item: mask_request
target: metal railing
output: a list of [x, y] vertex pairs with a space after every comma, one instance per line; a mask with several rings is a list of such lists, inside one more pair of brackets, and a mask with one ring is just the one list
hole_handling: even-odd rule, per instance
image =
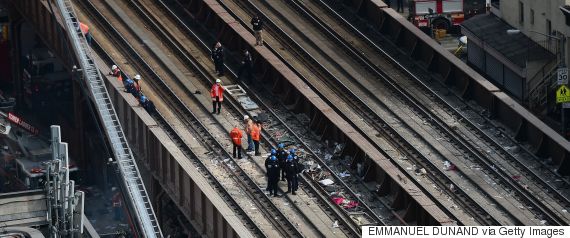
[[131, 210], [134, 210], [134, 216], [137, 222], [138, 231], [141, 237], [163, 237], [151, 204], [132, 153], [127, 141], [118, 117], [113, 106], [103, 79], [91, 55], [87, 41], [80, 29], [79, 22], [76, 17], [70, 0], [56, 0], [58, 6], [65, 23], [70, 42], [81, 68], [88, 87], [91, 93], [91, 98], [96, 107], [117, 163], [117, 165], [122, 176], [126, 198], [130, 199]]

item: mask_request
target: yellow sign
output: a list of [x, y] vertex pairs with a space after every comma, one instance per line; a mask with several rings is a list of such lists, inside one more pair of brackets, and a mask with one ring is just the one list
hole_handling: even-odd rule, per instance
[[565, 85], [561, 85], [557, 91], [556, 92], [556, 103], [563, 103], [570, 102], [570, 88], [569, 88]]

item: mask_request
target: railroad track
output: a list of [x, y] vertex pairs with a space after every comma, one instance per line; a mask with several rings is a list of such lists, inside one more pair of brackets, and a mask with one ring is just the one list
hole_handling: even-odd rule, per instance
[[[384, 224], [382, 221], [375, 218], [376, 216], [357, 195], [352, 192], [349, 187], [345, 184], [335, 175], [336, 179], [335, 181], [344, 186], [344, 188], [339, 189], [346, 194], [351, 194], [351, 199], [359, 201], [364, 210], [366, 217], [359, 216], [362, 218], [367, 218], [366, 220], [358, 219], [359, 215], [355, 215], [353, 211], [349, 217], [346, 213], [341, 213], [339, 207], [331, 209], [341, 220], [345, 225], [349, 224], [350, 229], [353, 235], [360, 235], [359, 225], [370, 224]], [[326, 167], [326, 164], [322, 163], [314, 151], [309, 148], [307, 144], [303, 143], [299, 136], [295, 134], [291, 128], [288, 128], [283, 120], [279, 118], [275, 112], [260, 99], [253, 95], [257, 104], [262, 105], [263, 110], [270, 113], [269, 119], [272, 130], [286, 131], [296, 139], [295, 143], [303, 145], [300, 147], [311, 153], [307, 159], [311, 161], [316, 161], [321, 164], [330, 172], [330, 168]], [[310, 191], [304, 190], [309, 193], [319, 197], [323, 200], [328, 200], [327, 196], [322, 194], [327, 194], [314, 180], [310, 179], [309, 180], [304, 174], [302, 178]], [[174, 19], [183, 28], [188, 31], [188, 35], [192, 35], [199, 41], [200, 41], [199, 37], [178, 18]], [[272, 138], [265, 143], [275, 146], [277, 142], [276, 136], [272, 135], [265, 130], [263, 138]], [[182, 49], [186, 47], [181, 45], [176, 45], [173, 34], [169, 34], [169, 37], [164, 38], [164, 42], [171, 42], [175, 48]], [[186, 51], [180, 51], [179, 53], [183, 58], [187, 59], [189, 64], [194, 64], [189, 56], [192, 53], [186, 48]], [[234, 116], [238, 118], [246, 112], [237, 112]], [[202, 46], [205, 50], [209, 50], [207, 44], [202, 41]], [[356, 224], [353, 220], [361, 220], [360, 224]], [[164, 10], [169, 8], [165, 5], [163, 5]], [[171, 16], [175, 17], [173, 12]], [[327, 205], [330, 206], [330, 201]], [[184, 39], [179, 42], [185, 41]], [[278, 113], [282, 114], [283, 112]]]
[[[446, 100], [399, 63], [384, 50], [384, 48], [398, 48], [393, 45], [389, 47], [382, 47], [374, 43], [338, 14], [322, 0], [313, 0], [306, 3], [315, 3], [311, 9], [318, 12], [313, 13], [314, 17], [323, 15], [324, 10], [336, 19], [335, 24], [320, 22], [329, 26], [345, 27], [352, 30], [350, 35], [355, 38], [359, 38], [365, 43], [358, 46], [371, 46], [370, 52], [375, 52], [382, 56], [384, 62], [368, 60], [368, 65], [377, 65], [377, 70], [385, 74], [387, 80], [391, 79], [388, 75], [396, 69], [401, 70], [407, 78], [411, 78], [412, 84], [404, 83], [400, 80], [394, 80], [388, 83], [396, 84], [402, 92], [408, 92], [408, 99], [415, 99], [413, 103], [422, 104], [424, 108], [424, 116], [433, 121], [439, 120], [441, 129], [446, 130], [449, 135], [455, 137], [457, 142], [462, 144], [464, 150], [471, 150], [472, 155], [481, 157], [477, 160], [486, 163], [488, 168], [497, 172], [496, 176], [501, 177], [503, 181], [516, 189], [519, 197], [539, 210], [550, 225], [567, 225], [570, 220], [570, 216], [562, 210], [570, 208], [568, 197], [570, 193], [570, 186], [566, 180], [552, 170], [536, 171], [524, 163], [529, 163], [541, 165], [540, 159], [527, 149], [521, 146], [509, 137], [511, 143], [522, 149], [516, 154], [506, 149], [504, 144], [476, 124], [469, 116], [457, 109], [457, 105], [451, 105], [450, 100]], [[409, 93], [412, 85], [417, 92], [426, 92], [427, 96], [436, 104], [428, 104], [424, 101], [418, 99]], [[451, 127], [444, 121], [446, 117], [453, 118], [458, 121], [460, 126]], [[350, 38], [341, 38], [338, 29], [329, 27], [330, 32], [335, 32], [340, 39], [345, 39], [345, 45]], [[523, 175], [518, 182], [508, 178]], [[365, 49], [353, 47], [354, 52]], [[461, 98], [455, 97], [455, 102], [462, 102]], [[481, 144], [485, 145], [488, 150], [484, 151]], [[543, 177], [552, 180], [547, 182]], [[495, 151], [495, 155], [487, 151]], [[559, 184], [554, 184], [557, 179]], [[470, 105], [466, 103], [460, 106]], [[486, 118], [484, 122], [490, 122]], [[386, 43], [390, 41], [379, 41]], [[368, 57], [372, 59], [379, 57]], [[326, 2], [336, 2], [328, 0]]]
[[[255, 203], [259, 210], [270, 222], [280, 235], [290, 237], [301, 237], [303, 236], [289, 220], [272, 202], [261, 190], [257, 184], [241, 169], [224, 148], [210, 133], [208, 129], [188, 107], [174, 94], [172, 90], [127, 41], [110, 24], [91, 2], [83, 0], [82, 5], [94, 19], [98, 19], [100, 25], [105, 27], [107, 34], [112, 35], [115, 41], [123, 46], [122, 50], [126, 56], [125, 57], [132, 60], [139, 70], [149, 79], [153, 79], [154, 87], [162, 89], [161, 93], [164, 99], [169, 99], [169, 103], [176, 105], [175, 109], [187, 128], [192, 130], [197, 137], [202, 138], [202, 145], [207, 147], [209, 156], [213, 160], [218, 161], [222, 168], [242, 190], [251, 202]], [[237, 203], [228, 192], [228, 188], [220, 183], [216, 177], [220, 177], [219, 170], [217, 175], [211, 171], [216, 165], [212, 166], [199, 159], [195, 159], [191, 161], [204, 171], [207, 178], [224, 196], [229, 205], [241, 214], [248, 214], [240, 207], [245, 207]], [[201, 156], [194, 154], [192, 149], [186, 144], [188, 144], [161, 114], [157, 113], [154, 117], [157, 121], [190, 158], [200, 158]], [[264, 236], [259, 227], [247, 216], [243, 215], [247, 225], [252, 229], [254, 235]], [[116, 9], [108, 5], [107, 10]]]
[[[304, 11], [306, 10], [302, 9], [302, 6], [296, 6], [297, 8], [301, 8], [300, 11]], [[383, 123], [382, 126], [388, 125], [387, 123]], [[296, 2], [294, 1], [289, 1], [293, 4]], [[487, 216], [480, 216], [483, 218], [489, 217]], [[511, 218], [514, 218], [514, 216], [511, 216]], [[486, 220], [490, 220], [492, 221], [492, 219], [488, 219]], [[362, 52], [367, 52], [365, 51], [359, 51]], [[416, 107], [419, 108], [421, 109], [421, 107]], [[430, 114], [426, 114], [424, 115], [428, 115]], [[483, 215], [485, 214], [480, 214]], [[368, 118], [370, 118], [369, 116]], [[514, 220], [516, 220], [515, 218]], [[492, 224], [494, 223], [490, 223]]]
[[[336, 95], [345, 98], [351, 108], [355, 110], [359, 108], [361, 112], [356, 112], [355, 115], [361, 115], [368, 120], [373, 122], [374, 127], [372, 129], [378, 132], [373, 134], [381, 135], [391, 139], [391, 143], [395, 143], [393, 147], [389, 148], [380, 148], [387, 151], [399, 151], [407, 157], [412, 159], [432, 173], [428, 173], [428, 177], [443, 190], [451, 184], [458, 187], [454, 182], [449, 180], [445, 174], [439, 169], [439, 166], [424, 158], [422, 154], [415, 149], [408, 141], [404, 140], [390, 124], [383, 121], [382, 118], [375, 115], [369, 107], [357, 97], [348, 98], [345, 92], [352, 93], [334, 74], [324, 69], [319, 78], [318, 83], [330, 81], [326, 79], [336, 79], [335, 83], [328, 83], [332, 87], [336, 89]], [[470, 199], [463, 191], [459, 191], [455, 193], [447, 193], [451, 196], [456, 198], [474, 217], [478, 219], [481, 224], [499, 224], [493, 218], [481, 213], [484, 209], [476, 202]], [[297, 49], [302, 48], [281, 30], [279, 30], [281, 35], [280, 39], [288, 39]], [[305, 65], [310, 65], [312, 69], [323, 68], [318, 62], [304, 60]], [[313, 57], [305, 51], [301, 50], [297, 57], [304, 59], [310, 59]], [[339, 113], [344, 113], [335, 105], [336, 103], [329, 100], [329, 104], [334, 108], [336, 107]], [[311, 84], [300, 72], [296, 72], [310, 85]], [[255, 13], [262, 15], [261, 11], [256, 8]], [[287, 60], [283, 59], [284, 62], [291, 62], [294, 60]], [[359, 121], [352, 118], [346, 121]], [[361, 126], [353, 124], [355, 128], [360, 128]], [[273, 29], [276, 24], [270, 23]], [[322, 98], [327, 98], [322, 93]], [[441, 193], [438, 189], [435, 193]], [[439, 201], [436, 197], [433, 201]], [[246, 1], [236, 1], [242, 3]], [[294, 69], [296, 67], [289, 65]], [[397, 148], [405, 148], [401, 150]], [[410, 174], [410, 171], [405, 172]], [[272, 50], [275, 52], [279, 50]]]

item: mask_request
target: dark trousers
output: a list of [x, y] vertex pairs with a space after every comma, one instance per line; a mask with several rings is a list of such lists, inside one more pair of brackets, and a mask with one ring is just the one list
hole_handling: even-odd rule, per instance
[[[261, 155], [259, 151], [259, 141], [253, 140], [254, 146], [255, 155], [257, 156]], [[278, 178], [278, 175], [277, 176]]]
[[212, 113], [216, 113], [216, 106], [218, 115], [221, 111], [221, 101], [219, 101], [219, 97], [216, 97], [213, 101], [213, 108]]
[[279, 176], [278, 174], [276, 175], [270, 175], [268, 180], [269, 182], [269, 190], [270, 194], [272, 194], [277, 195], [278, 191], [278, 182]]
[[281, 179], [283, 182], [286, 178], [285, 167], [285, 163], [283, 163], [280, 165], [281, 169]]
[[122, 207], [113, 207], [114, 215], [114, 221], [115, 219], [117, 221], [122, 220]]
[[217, 72], [221, 75], [223, 75], [224, 71], [224, 65], [223, 60], [216, 60], [215, 62], [214, 60], [215, 68], [216, 72]]
[[397, 12], [404, 12], [403, 0], [397, 0]]
[[250, 134], [248, 134], [247, 138], [248, 142], [248, 146], [247, 150], [250, 151], [252, 151], [254, 148], [254, 146], [252, 138]]
[[252, 81], [253, 76], [252, 75], [252, 67], [249, 65], [245, 64], [241, 66], [238, 73], [238, 80], [248, 83]]
[[92, 35], [88, 32], [89, 33], [85, 34], [85, 37], [88, 44], [91, 45], [92, 39]]
[[298, 188], [298, 178], [296, 173], [295, 175], [287, 177], [288, 188], [288, 192], [292, 191], [295, 192]]
[[240, 159], [242, 158], [241, 154], [242, 146], [240, 145], [233, 144], [233, 158], [236, 158], [236, 149], [237, 151], [237, 158]]

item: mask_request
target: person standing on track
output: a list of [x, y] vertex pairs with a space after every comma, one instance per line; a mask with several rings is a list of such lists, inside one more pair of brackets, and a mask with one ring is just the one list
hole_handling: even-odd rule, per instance
[[287, 158], [288, 154], [286, 150], [284, 149], [284, 145], [285, 144], [282, 143], [278, 144], [277, 155], [276, 154], [281, 170], [281, 181], [285, 181], [286, 177], [285, 170], [285, 165]]
[[[269, 168], [268, 170], [268, 166], [271, 161], [271, 157], [274, 157], [276, 155], [276, 151], [275, 149], [271, 149], [271, 153], [270, 154], [266, 159], [264, 164], [266, 169], [266, 174], [268, 174]], [[268, 176], [267, 179], [267, 186], [266, 190], [269, 191], [270, 187], [270, 181]]]
[[220, 114], [221, 112], [221, 105], [223, 101], [223, 95], [224, 89], [221, 84], [221, 80], [220, 79], [216, 79], [216, 83], [212, 86], [210, 94], [213, 102], [213, 108], [212, 113], [216, 113], [216, 105], [217, 107], [217, 114]]
[[279, 165], [276, 157], [275, 156], [271, 156], [269, 161], [266, 166], [268, 179], [269, 183], [268, 182], [269, 191], [269, 195], [278, 196], [278, 185], [277, 185], [279, 178]]
[[259, 151], [259, 146], [261, 134], [261, 123], [258, 121], [256, 121], [253, 126], [252, 128], [251, 135], [254, 145], [255, 156], [259, 156], [261, 155]]
[[[251, 55], [248, 50], [244, 50], [244, 56], [241, 62], [241, 65], [238, 74], [238, 78], [237, 76], [238, 81], [243, 80], [243, 82], [249, 84], [251, 81], [253, 76], [252, 72], [252, 68], [253, 64]], [[242, 78], [243, 75], [243, 79]]]
[[298, 187], [298, 183], [299, 175], [304, 169], [304, 168], [303, 164], [300, 163], [300, 159], [299, 158], [296, 154], [296, 150], [293, 148], [292, 147], [289, 151], [289, 156], [292, 156], [293, 160], [294, 165], [295, 163], [295, 168], [296, 170], [294, 176], [293, 190], [294, 192], [297, 191]]
[[215, 70], [218, 75], [219, 76], [223, 76], [224, 72], [224, 50], [220, 42], [217, 42], [212, 50], [211, 55], [211, 57], [213, 61], [215, 66]]
[[292, 155], [288, 155], [284, 166], [284, 170], [286, 175], [288, 187], [287, 193], [293, 192], [292, 193], [292, 195], [296, 195], [297, 185], [298, 187], [297, 180], [297, 165]]
[[237, 124], [230, 133], [230, 135], [233, 145], [233, 158], [236, 158], [236, 149], [237, 151], [237, 158], [239, 159], [243, 158], [241, 156], [242, 145], [241, 147], [242, 134], [241, 130], [237, 127], [239, 126]]
[[250, 116], [246, 115], [244, 117], [244, 130], [247, 136], [248, 147], [247, 147], [246, 151], [249, 152], [253, 151], [254, 147], [253, 141], [251, 135], [251, 134], [253, 127], [253, 121], [248, 117]]
[[263, 22], [257, 15], [253, 17], [251, 21], [252, 26], [256, 40], [256, 44], [254, 45], [258, 46], [259, 44], [259, 46], [263, 45], [263, 38], [262, 34], [263, 26]]
[[397, 12], [399, 12], [403, 13], [404, 11], [403, 0], [397, 0]]

